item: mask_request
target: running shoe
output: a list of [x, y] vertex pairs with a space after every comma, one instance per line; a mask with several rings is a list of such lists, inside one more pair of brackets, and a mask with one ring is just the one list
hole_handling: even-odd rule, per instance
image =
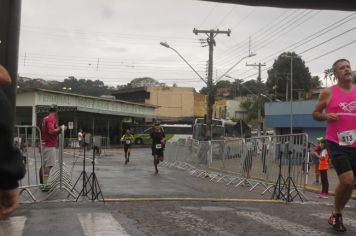
[[331, 215], [328, 220], [328, 222], [333, 228], [336, 232], [345, 232], [346, 230], [345, 226], [343, 225], [343, 221], [342, 214], [331, 214]]

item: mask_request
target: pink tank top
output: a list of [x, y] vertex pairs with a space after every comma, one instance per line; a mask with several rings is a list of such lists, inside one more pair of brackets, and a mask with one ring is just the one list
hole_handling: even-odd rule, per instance
[[328, 121], [327, 124], [326, 135], [326, 139], [334, 142], [344, 146], [356, 147], [356, 87], [354, 84], [351, 92], [345, 92], [340, 89], [337, 85], [331, 86], [331, 96], [330, 100], [325, 109], [326, 113], [336, 113], [338, 116], [338, 120], [335, 122]]

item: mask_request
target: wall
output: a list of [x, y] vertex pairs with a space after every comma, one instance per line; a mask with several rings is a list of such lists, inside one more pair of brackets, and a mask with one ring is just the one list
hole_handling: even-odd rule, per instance
[[247, 115], [247, 111], [239, 106], [241, 105], [241, 104], [243, 100], [239, 100], [241, 99], [237, 100], [226, 100], [227, 114], [227, 118], [230, 119], [236, 118], [237, 119], [245, 119]]
[[150, 98], [145, 100], [145, 104], [155, 105], [160, 107], [155, 109], [155, 116], [172, 117], [190, 117], [194, 116], [194, 92], [195, 92], [194, 88], [169, 87], [146, 87], [147, 90], [150, 94]]
[[216, 100], [213, 109], [213, 118], [218, 119], [225, 119], [226, 117], [226, 100]]
[[195, 92], [194, 95], [194, 117], [205, 117], [203, 116], [207, 114], [207, 96], [205, 95], [200, 94]]

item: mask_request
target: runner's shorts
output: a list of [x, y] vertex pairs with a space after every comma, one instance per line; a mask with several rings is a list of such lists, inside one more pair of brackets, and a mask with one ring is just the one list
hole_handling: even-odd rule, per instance
[[162, 156], [163, 158], [164, 153], [164, 149], [163, 148], [161, 149], [152, 148], [152, 156], [158, 155], [156, 156]]
[[327, 150], [332, 163], [338, 175], [352, 170], [354, 174], [355, 177], [356, 175], [356, 148], [354, 147], [341, 146], [338, 144], [334, 142], [327, 140], [326, 143]]
[[124, 151], [125, 153], [129, 151], [127, 150], [131, 148], [131, 145], [124, 145]]

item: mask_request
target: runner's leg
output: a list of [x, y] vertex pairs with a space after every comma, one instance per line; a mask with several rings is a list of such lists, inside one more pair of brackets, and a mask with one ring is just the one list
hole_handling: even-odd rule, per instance
[[348, 201], [350, 199], [355, 181], [353, 171], [348, 171], [339, 175], [339, 183], [337, 187], [336, 188], [335, 194], [334, 213], [341, 213], [341, 212]]

